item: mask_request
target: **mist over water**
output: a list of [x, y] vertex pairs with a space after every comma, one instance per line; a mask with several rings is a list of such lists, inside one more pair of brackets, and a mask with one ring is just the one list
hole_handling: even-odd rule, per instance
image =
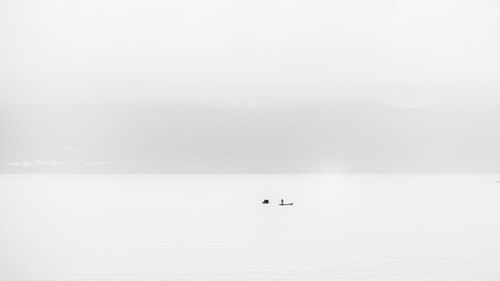
[[[104, 0], [66, 1], [0, 0], [0, 281], [232, 281], [236, 280], [357, 281], [500, 281], [500, 178], [496, 175], [500, 170], [500, 79], [500, 2], [491, 0], [294, 0], [212, 1]], [[278, 207], [280, 199], [295, 205]]]
[[[257, 175], [236, 175], [23, 175], [3, 174], [0, 180], [0, 279], [16, 281], [63, 280], [345, 280], [479, 280], [498, 280], [500, 276], [500, 225], [497, 215], [500, 211], [500, 188], [497, 176], [492, 174], [397, 174], [391, 175], [369, 174], [333, 175], [319, 174]], [[293, 207], [279, 207], [280, 198], [295, 203]], [[271, 205], [260, 204], [266, 198], [271, 200]]]

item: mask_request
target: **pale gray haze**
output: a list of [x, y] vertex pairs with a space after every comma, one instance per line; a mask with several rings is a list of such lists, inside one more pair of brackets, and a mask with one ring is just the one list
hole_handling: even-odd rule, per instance
[[456, 281], [500, 281], [500, 0], [162, 0], [0, 0], [0, 281]]
[[0, 171], [233, 172], [445, 171], [492, 172], [500, 169], [499, 95], [500, 85], [500, 5], [498, 1], [475, 0], [364, 1], [360, 0], [320, 1], [129, 1], [28, 1], [0, 1]]

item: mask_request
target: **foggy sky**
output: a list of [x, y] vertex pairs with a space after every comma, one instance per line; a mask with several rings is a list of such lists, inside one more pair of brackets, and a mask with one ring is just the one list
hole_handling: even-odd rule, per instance
[[105, 0], [73, 1], [55, 0], [39, 1], [0, 1], [0, 103], [43, 103], [116, 102], [187, 103], [240, 106], [245, 105], [259, 106], [339, 99], [381, 102], [394, 105], [415, 106], [434, 104], [498, 102], [500, 63], [500, 24], [499, 20], [500, 4], [492, 0], [401, 0], [275, 1], [203, 1]]
[[55, 0], [39, 1], [0, 1], [0, 171], [94, 171], [223, 172], [400, 171], [491, 172], [500, 170], [500, 135], [497, 128], [500, 123], [500, 19], [500, 2], [491, 0], [430, 0], [246, 1], [205, 1], [103, 0], [75, 1]]

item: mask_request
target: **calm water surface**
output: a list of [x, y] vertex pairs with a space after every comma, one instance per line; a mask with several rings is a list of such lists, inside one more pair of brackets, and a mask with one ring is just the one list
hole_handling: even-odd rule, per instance
[[[476, 175], [379, 175], [361, 174], [339, 175], [267, 175], [0, 175], [0, 281], [33, 280], [259, 280], [445, 280], [500, 280], [500, 177], [488, 174]], [[281, 198], [296, 204], [292, 207], [277, 206]], [[271, 200], [270, 206], [259, 203], [266, 198]]]

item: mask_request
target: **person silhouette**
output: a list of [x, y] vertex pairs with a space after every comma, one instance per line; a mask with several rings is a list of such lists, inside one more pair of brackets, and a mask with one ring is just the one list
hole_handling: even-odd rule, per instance
[[282, 198], [281, 200], [281, 205], [285, 204], [284, 203], [284, 200]]

